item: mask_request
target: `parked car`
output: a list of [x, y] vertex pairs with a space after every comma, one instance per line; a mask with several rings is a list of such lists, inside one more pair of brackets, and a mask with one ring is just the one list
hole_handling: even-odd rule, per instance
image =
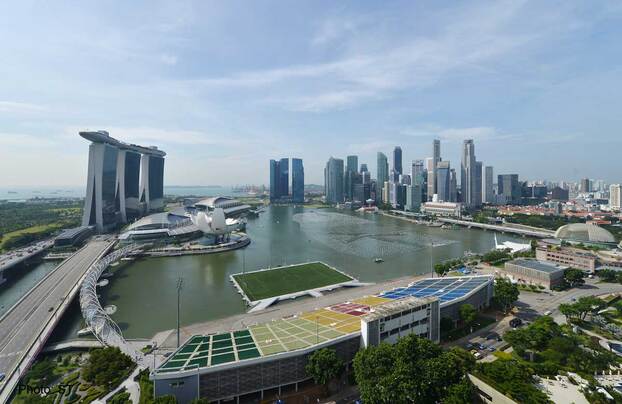
[[475, 350], [471, 350], [470, 352], [475, 358], [476, 359], [480, 359], [482, 356], [479, 352]]

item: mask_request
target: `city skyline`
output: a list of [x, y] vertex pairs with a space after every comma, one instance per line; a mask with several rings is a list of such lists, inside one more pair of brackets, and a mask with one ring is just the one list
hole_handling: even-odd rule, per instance
[[621, 182], [616, 167], [621, 119], [617, 110], [622, 87], [619, 52], [612, 52], [622, 35], [622, 7], [617, 3], [576, 2], [556, 4], [531, 2], [473, 3], [452, 7], [407, 2], [373, 3], [351, 2], [333, 8], [314, 3], [244, 4], [244, 14], [239, 3], [174, 3], [165, 1], [154, 5], [114, 3], [74, 6], [63, 3], [51, 8], [27, 2], [1, 4], [0, 48], [9, 60], [0, 67], [4, 79], [0, 85], [0, 173], [0, 186], [79, 185], [86, 181], [87, 157], [84, 143], [71, 141], [77, 131], [105, 129], [131, 142], [160, 145], [170, 152], [164, 183], [171, 185], [269, 183], [264, 162], [274, 155], [295, 155], [305, 160], [307, 183], [321, 184], [325, 161], [331, 154], [342, 158], [355, 153], [361, 162], [373, 165], [378, 151], [390, 156], [394, 145], [402, 146], [404, 165], [430, 155], [429, 144], [436, 137], [443, 142], [443, 156], [457, 167], [462, 139], [473, 138], [478, 144], [477, 154], [500, 173], [517, 172], [521, 178], [577, 181], [585, 177]]

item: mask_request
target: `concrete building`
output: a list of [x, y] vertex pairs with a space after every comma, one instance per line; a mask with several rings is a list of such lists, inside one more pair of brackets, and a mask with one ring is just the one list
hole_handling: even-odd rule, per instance
[[580, 180], [580, 192], [587, 193], [591, 192], [592, 191], [591, 186], [591, 182], [589, 178], [584, 178]]
[[594, 272], [597, 265], [597, 260], [596, 256], [588, 252], [582, 251], [575, 249], [563, 247], [547, 246], [538, 246], [536, 249], [536, 260], [559, 264], [570, 267], [579, 269], [590, 272]]
[[113, 138], [104, 130], [94, 132], [79, 132], [80, 136], [92, 142], [89, 148], [89, 157], [87, 177], [87, 185], [82, 226], [94, 226], [97, 232], [101, 232], [111, 230], [120, 224], [137, 218], [151, 211], [160, 211], [163, 207], [163, 191], [164, 159], [165, 153], [154, 146], [148, 147], [125, 143]]
[[452, 202], [427, 202], [422, 204], [421, 208], [421, 212], [426, 214], [433, 215], [442, 216], [457, 217], [461, 217], [462, 206], [460, 203]]
[[331, 157], [328, 161], [325, 168], [325, 188], [326, 202], [330, 204], [338, 204], [344, 202], [344, 162], [342, 159], [338, 159]]
[[484, 169], [483, 181], [484, 181], [482, 188], [483, 193], [482, 198], [483, 203], [492, 204], [495, 202], [493, 183], [493, 166], [486, 166]]
[[532, 285], [541, 285], [548, 289], [552, 289], [563, 284], [564, 272], [568, 267], [549, 262], [526, 259], [516, 259], [505, 263], [505, 275], [509, 274], [516, 282]]
[[474, 201], [474, 207], [480, 207], [483, 201], [482, 197], [483, 193], [482, 188], [483, 190], [483, 163], [480, 161], [476, 161], [475, 168], [473, 176], [474, 185], [473, 189], [474, 189], [473, 197]]
[[440, 319], [439, 299], [435, 298], [424, 298], [408, 297], [380, 306], [372, 312], [361, 317], [361, 346], [365, 348], [371, 346], [378, 346], [381, 342], [394, 344], [401, 338], [411, 334], [437, 342], [440, 340], [439, 329], [434, 326]]
[[609, 188], [609, 194], [610, 192], [609, 201], [610, 210], [619, 211], [622, 209], [622, 184], [612, 184]]
[[550, 195], [550, 199], [553, 200], [560, 201], [564, 202], [569, 200], [569, 191], [566, 189], [557, 186], [552, 189]]
[[449, 198], [449, 202], [456, 202], [458, 201], [457, 180], [457, 175], [455, 170], [451, 168], [450, 173], [450, 181]]

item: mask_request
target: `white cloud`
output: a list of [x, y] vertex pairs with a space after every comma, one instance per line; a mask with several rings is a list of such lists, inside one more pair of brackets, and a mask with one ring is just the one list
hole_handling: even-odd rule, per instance
[[41, 112], [46, 110], [46, 108], [40, 105], [29, 103], [18, 102], [12, 101], [0, 101], [0, 113], [32, 113]]

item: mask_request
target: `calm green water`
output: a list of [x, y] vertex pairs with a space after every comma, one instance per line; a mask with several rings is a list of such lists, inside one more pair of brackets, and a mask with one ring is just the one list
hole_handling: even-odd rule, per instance
[[[149, 338], [159, 331], [174, 328], [176, 324], [176, 284], [179, 277], [183, 277], [182, 304], [182, 324], [187, 325], [245, 312], [245, 305], [228, 279], [230, 274], [273, 266], [315, 260], [321, 260], [350, 274], [362, 281], [376, 282], [403, 276], [430, 272], [431, 263], [462, 256], [465, 251], [484, 252], [494, 247], [494, 233], [468, 229], [448, 230], [417, 225], [397, 219], [376, 215], [367, 215], [322, 209], [309, 209], [289, 207], [270, 207], [257, 218], [250, 218], [246, 229], [253, 242], [245, 249], [226, 253], [211, 255], [145, 259], [120, 265], [108, 286], [102, 289], [101, 295], [104, 303], [117, 305], [117, 311], [112, 317], [119, 324], [127, 338]], [[374, 257], [381, 257], [386, 261], [380, 264], [374, 263]], [[499, 242], [514, 238], [498, 235]], [[65, 326], [72, 329], [77, 326], [70, 326], [69, 319]]]

